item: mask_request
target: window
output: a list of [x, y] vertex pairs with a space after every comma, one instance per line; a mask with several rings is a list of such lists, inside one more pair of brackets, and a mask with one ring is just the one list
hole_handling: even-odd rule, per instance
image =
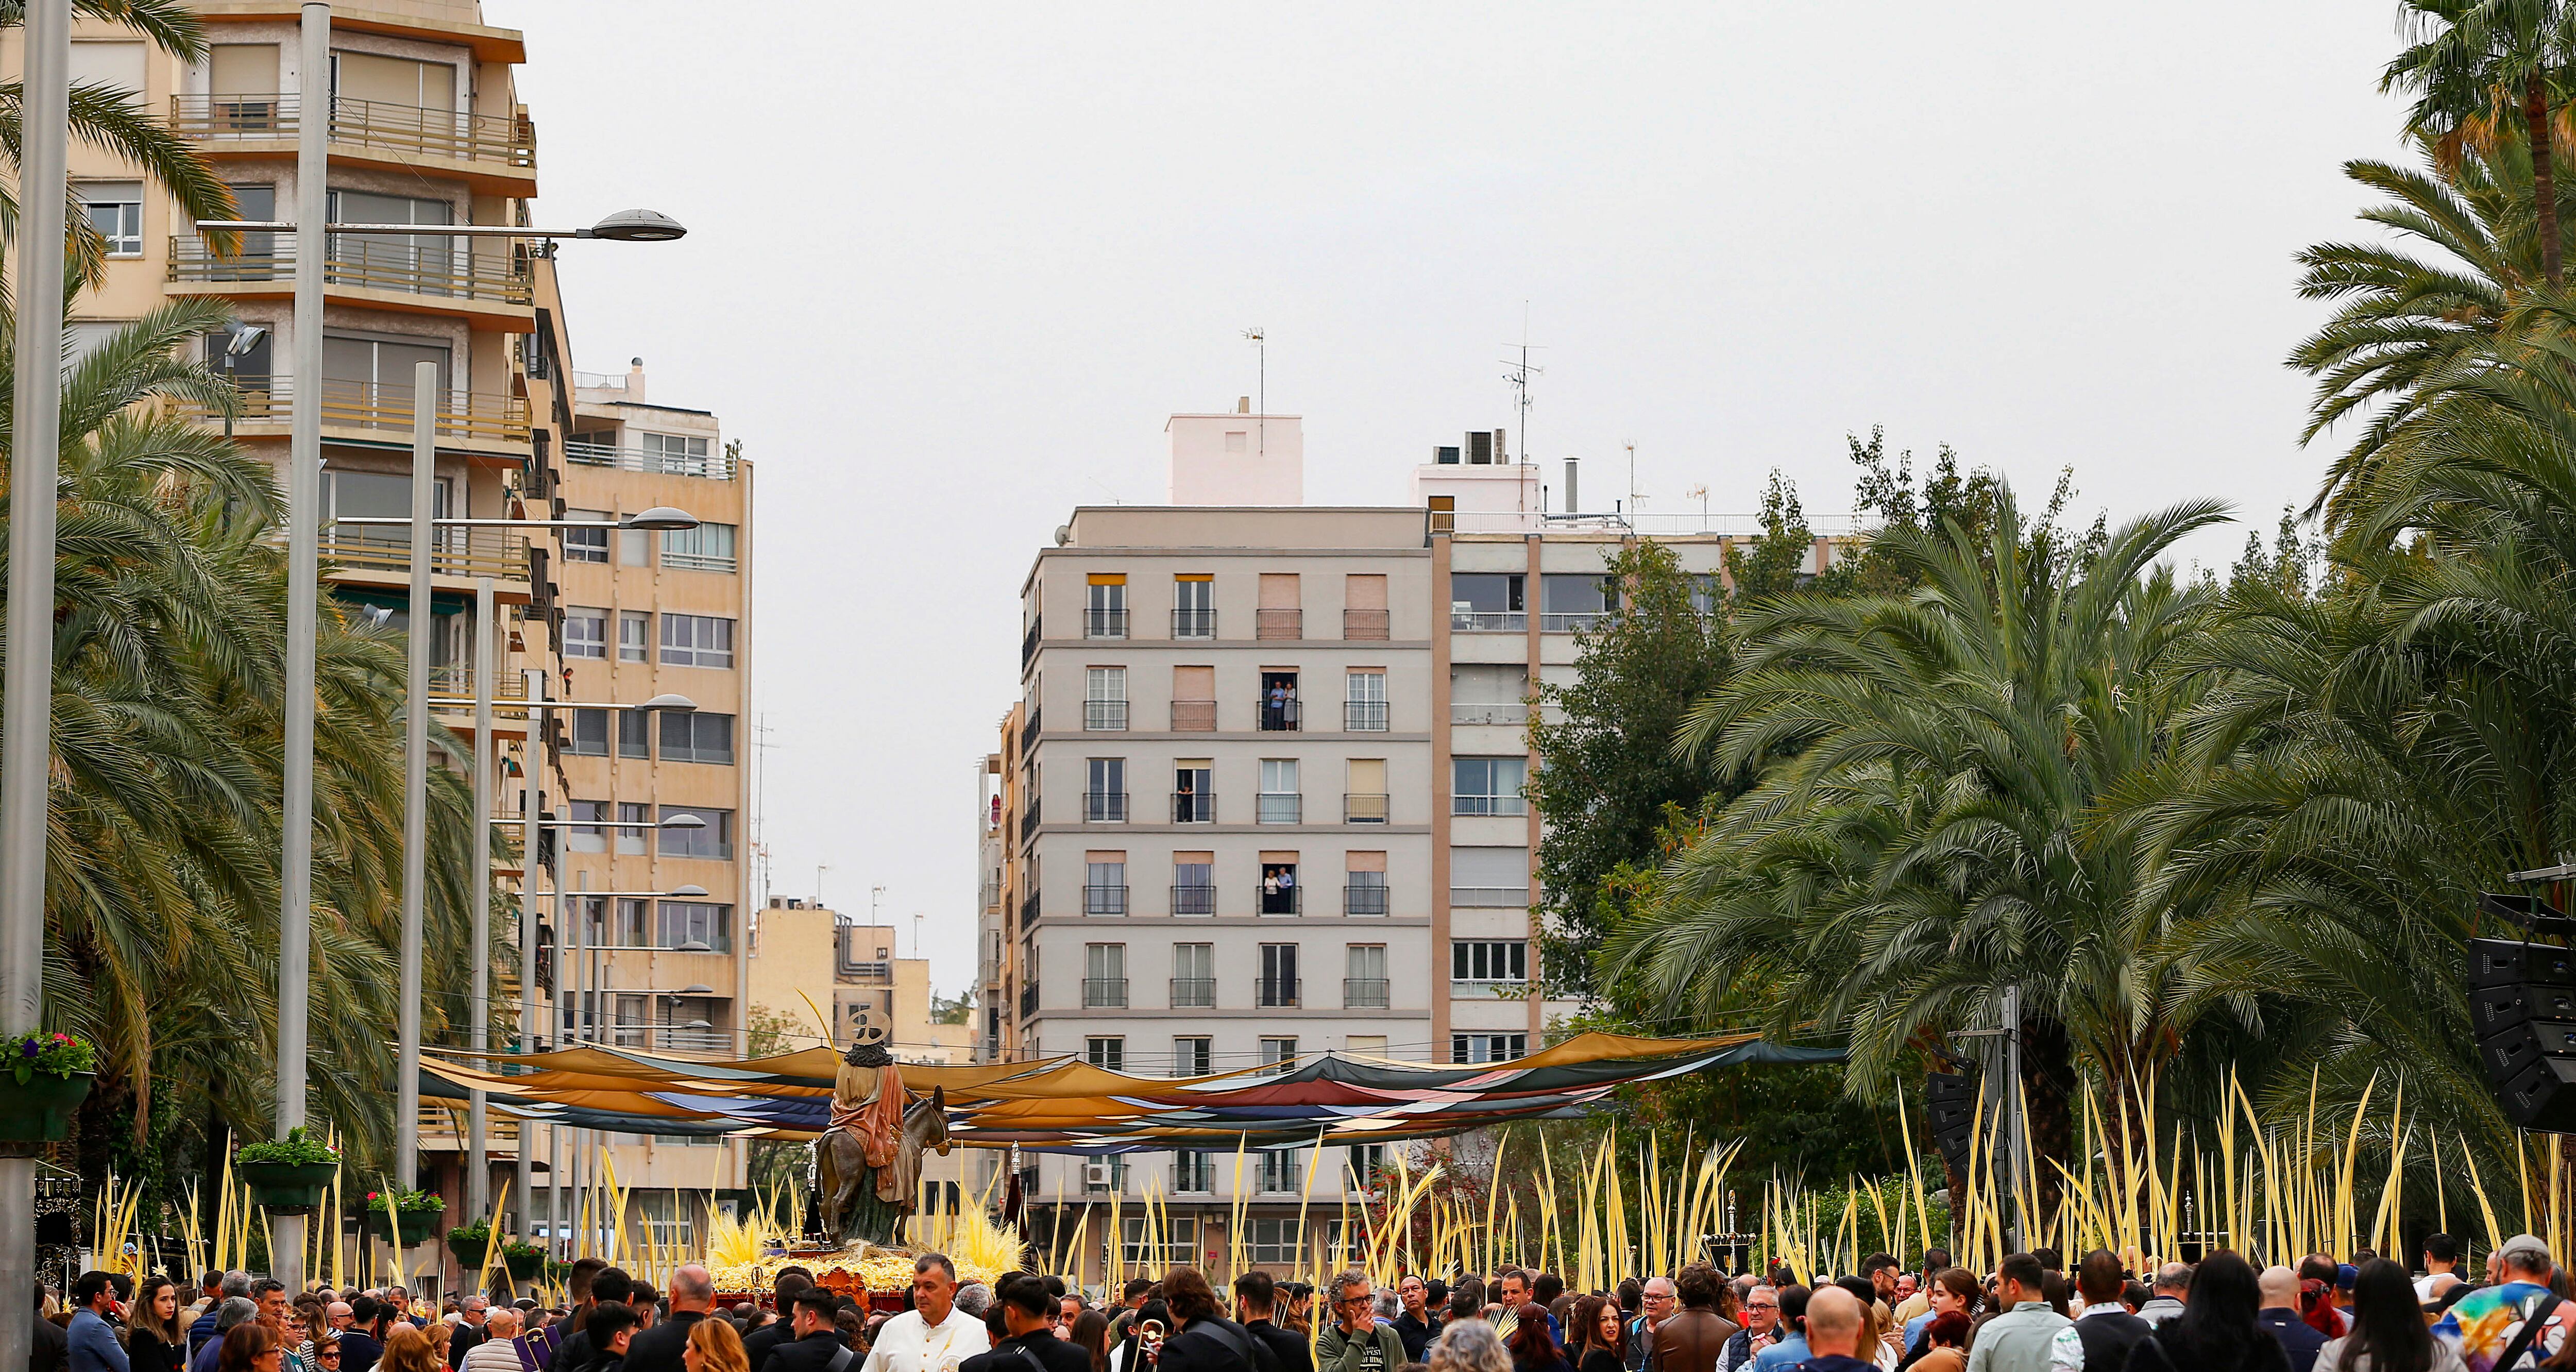
[[1301, 822], [1301, 798], [1297, 759], [1261, 759], [1259, 766], [1260, 788], [1257, 800], [1257, 822], [1264, 824], [1295, 824]]
[[1087, 860], [1084, 909], [1087, 915], [1125, 915], [1129, 908], [1124, 853], [1095, 853]]
[[138, 111], [145, 108], [145, 77], [147, 60], [143, 43], [131, 41], [84, 41], [70, 43], [69, 77], [72, 82], [114, 86], [129, 106]]
[[1294, 1193], [1300, 1190], [1302, 1172], [1298, 1162], [1299, 1154], [1292, 1149], [1264, 1150], [1259, 1154], [1258, 1189], [1265, 1193]]
[[664, 531], [662, 537], [662, 565], [668, 568], [729, 573], [737, 571], [736, 542], [736, 525], [724, 523], [702, 523], [690, 529]]
[[142, 183], [138, 181], [84, 181], [74, 183], [74, 189], [82, 201], [90, 223], [103, 239], [110, 256], [139, 256], [142, 252]]
[[1348, 946], [1344, 987], [1344, 1004], [1346, 1008], [1384, 1009], [1388, 1007], [1390, 986], [1387, 970], [1387, 947], [1382, 944], [1356, 944]]
[[1187, 1264], [1197, 1260], [1198, 1234], [1196, 1217], [1164, 1214], [1152, 1228], [1162, 1242], [1149, 1244], [1148, 1221], [1142, 1217], [1122, 1219], [1121, 1243], [1125, 1262], [1158, 1272], [1168, 1267]]
[[605, 833], [596, 823], [607, 818], [610, 808], [608, 802], [575, 800], [570, 803], [569, 819], [577, 823], [565, 830], [567, 851], [578, 853], [599, 853], [605, 851], [606, 841]]
[[1346, 760], [1346, 787], [1344, 795], [1343, 821], [1348, 824], [1369, 824], [1382, 825], [1388, 822], [1390, 807], [1385, 758], [1354, 758]]
[[572, 716], [565, 751], [574, 756], [606, 756], [608, 752], [609, 711], [590, 709], [577, 709], [570, 712]]
[[[1178, 1193], [1213, 1193], [1215, 1172], [1213, 1155], [1205, 1152], [1181, 1151], [1175, 1153], [1171, 1189]], [[1186, 1263], [1192, 1260], [1188, 1252], [1184, 1250], [1171, 1259], [1177, 1263]]]
[[1526, 954], [1528, 945], [1522, 940], [1452, 940], [1452, 978], [1454, 982], [1492, 985], [1524, 983], [1527, 979]]
[[661, 729], [660, 747], [662, 760], [730, 765], [734, 763], [733, 715], [699, 711], [660, 711]]
[[1088, 823], [1124, 823], [1128, 817], [1128, 801], [1123, 758], [1088, 758], [1083, 820]]
[[1085, 624], [1085, 636], [1089, 638], [1120, 639], [1127, 638], [1126, 575], [1094, 573], [1088, 579]]
[[1302, 887], [1298, 880], [1298, 868], [1291, 855], [1265, 856], [1261, 870], [1260, 913], [1264, 915], [1291, 915], [1300, 913], [1302, 906]]
[[1215, 807], [1211, 760], [1199, 759], [1176, 759], [1173, 798], [1173, 822], [1185, 824], [1213, 822]]
[[[675, 1189], [660, 1190], [638, 1190], [636, 1196], [648, 1241], [659, 1251], [689, 1251], [694, 1249], [691, 1211], [681, 1192]], [[669, 1137], [668, 1141], [713, 1144], [717, 1139], [684, 1135]], [[656, 1136], [656, 1142], [665, 1142], [665, 1136]]]
[[1198, 1036], [1174, 1038], [1173, 1076], [1179, 1078], [1202, 1077], [1213, 1074], [1212, 1055], [1212, 1038]]
[[1170, 1005], [1174, 1008], [1213, 1008], [1215, 1001], [1215, 979], [1212, 943], [1181, 943], [1173, 945], [1173, 970], [1170, 991]]
[[1528, 720], [1528, 681], [1526, 666], [1495, 664], [1458, 664], [1451, 667], [1451, 724], [1522, 725]]
[[1450, 596], [1453, 631], [1525, 631], [1527, 627], [1524, 596], [1524, 573], [1458, 573], [1452, 575]]
[[[344, 100], [373, 102], [408, 107], [415, 122], [428, 112], [448, 113], [456, 108], [457, 67], [450, 64], [335, 50], [331, 55], [331, 92]], [[356, 113], [352, 118], [362, 121], [370, 116]]]
[[635, 898], [619, 898], [617, 904], [617, 921], [613, 941], [622, 947], [639, 948], [650, 946], [651, 935], [650, 904], [647, 900]]
[[1084, 729], [1095, 731], [1123, 731], [1129, 727], [1129, 709], [1126, 669], [1118, 665], [1086, 668]]
[[1214, 731], [1217, 727], [1217, 705], [1215, 697], [1214, 667], [1205, 665], [1176, 665], [1173, 670], [1171, 705], [1171, 727], [1173, 731]]
[[641, 611], [620, 611], [618, 615], [618, 659], [623, 662], [643, 663], [649, 661], [650, 635], [650, 613]]
[[1374, 1192], [1381, 1189], [1376, 1183], [1388, 1167], [1386, 1145], [1360, 1145], [1347, 1148], [1347, 1163], [1356, 1185], [1361, 1191]]
[[599, 609], [569, 606], [565, 612], [562, 654], [565, 658], [604, 659], [607, 655], [606, 641], [607, 611]]
[[1266, 1037], [1260, 1040], [1260, 1062], [1265, 1073], [1282, 1073], [1293, 1069], [1297, 1053], [1297, 1039], [1293, 1037]]
[[1302, 728], [1302, 701], [1300, 697], [1298, 675], [1295, 671], [1271, 670], [1261, 672], [1260, 696], [1257, 703], [1258, 727], [1261, 731], [1296, 731]]
[[[618, 802], [617, 807], [617, 826], [613, 829], [615, 851], [620, 855], [639, 856], [646, 853], [653, 823], [650, 805], [638, 802]], [[634, 922], [636, 937], [631, 941], [640, 944], [644, 941], [642, 932], [645, 922], [641, 913], [641, 902], [637, 902], [638, 910]]]
[[1356, 864], [1361, 854], [1351, 854], [1354, 864], [1347, 872], [1344, 899], [1344, 914], [1350, 916], [1383, 916], [1389, 913], [1387, 881], [1384, 869], [1384, 853], [1366, 855], [1376, 859], [1375, 870], [1364, 870]]
[[1542, 631], [1547, 632], [1571, 632], [1595, 628], [1617, 610], [1619, 604], [1617, 583], [1607, 575], [1584, 573], [1555, 574], [1542, 575]]
[[[457, 243], [451, 236], [427, 231], [404, 234], [328, 235], [326, 280], [411, 290], [439, 290], [455, 279]], [[450, 226], [456, 218], [455, 206], [447, 199], [381, 194], [333, 188], [328, 191], [328, 213], [333, 222], [417, 226], [427, 230]]]
[[1298, 974], [1298, 944], [1266, 943], [1259, 946], [1259, 962], [1260, 972], [1256, 1004], [1265, 1008], [1295, 1007], [1300, 1004], [1300, 980]]
[[1255, 629], [1257, 639], [1297, 640], [1302, 638], [1302, 617], [1300, 579], [1297, 573], [1259, 573]]
[[1515, 816], [1527, 814], [1523, 793], [1526, 769], [1526, 757], [1461, 757], [1453, 759], [1453, 814], [1465, 816]]
[[1217, 632], [1212, 593], [1212, 577], [1208, 574], [1180, 574], [1175, 577], [1172, 638], [1213, 638]]
[[1126, 945], [1113, 943], [1086, 944], [1083, 1004], [1086, 1008], [1125, 1008], [1128, 1003], [1128, 986], [1125, 968]]
[[[276, 115], [280, 85], [278, 44], [214, 44], [209, 53], [210, 132], [220, 135], [249, 136], [277, 133]], [[273, 210], [258, 217], [273, 218]]]
[[1176, 916], [1210, 916], [1216, 912], [1216, 892], [1213, 877], [1213, 855], [1209, 853], [1175, 854], [1171, 913]]
[[1350, 574], [1346, 578], [1343, 636], [1346, 640], [1385, 641], [1391, 636], [1387, 594], [1388, 578], [1383, 574]]
[[629, 710], [616, 712], [619, 756], [625, 758], [644, 759], [649, 757], [650, 718], [646, 712]]
[[733, 854], [730, 835], [733, 811], [695, 807], [662, 806], [661, 819], [666, 822], [681, 815], [694, 816], [703, 821], [703, 828], [660, 828], [658, 850], [661, 856], [707, 858], [730, 860]]
[[643, 567], [651, 565], [652, 531], [637, 529], [619, 529], [615, 531], [617, 552], [616, 561], [621, 566]]
[[663, 949], [730, 953], [730, 906], [699, 902], [664, 901], [659, 904], [657, 945]]
[[[707, 437], [640, 433], [635, 436], [648, 470], [688, 476], [707, 476], [710, 472], [710, 446]], [[726, 557], [731, 558], [730, 539], [728, 535]]]
[[[1299, 1221], [1293, 1218], [1255, 1218], [1250, 1219], [1249, 1262], [1260, 1265], [1294, 1267], [1303, 1261], [1303, 1246], [1299, 1230]], [[1271, 1154], [1263, 1153], [1265, 1167]]]
[[1528, 906], [1530, 891], [1529, 849], [1517, 847], [1453, 847], [1450, 852], [1450, 904], [1454, 907], [1511, 908]]
[[1389, 728], [1385, 672], [1381, 669], [1352, 670], [1346, 674], [1346, 707], [1345, 730], [1355, 732], [1383, 732]]
[[1085, 1060], [1090, 1066], [1112, 1072], [1124, 1073], [1124, 1036], [1093, 1036], [1085, 1039]]
[[729, 668], [733, 666], [733, 635], [735, 623], [732, 619], [664, 612], [662, 616], [661, 661], [663, 665]]
[[561, 529], [561, 545], [566, 562], [605, 564], [609, 561], [608, 538], [611, 529], [607, 527], [612, 517], [608, 511], [567, 508], [565, 519], [576, 521], [598, 521], [597, 527], [566, 527]]
[[1474, 1064], [1512, 1061], [1526, 1055], [1526, 1033], [1461, 1033], [1451, 1035], [1451, 1063], [1456, 1064]]

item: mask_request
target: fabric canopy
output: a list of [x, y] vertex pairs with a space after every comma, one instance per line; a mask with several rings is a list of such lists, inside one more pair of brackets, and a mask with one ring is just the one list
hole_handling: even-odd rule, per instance
[[[1742, 1064], [1836, 1061], [1842, 1049], [1776, 1046], [1749, 1034], [1697, 1039], [1656, 1039], [1585, 1033], [1513, 1061], [1427, 1066], [1331, 1051], [1303, 1056], [1286, 1070], [1252, 1069], [1193, 1078], [1150, 1078], [1112, 1072], [1066, 1057], [961, 1066], [899, 1064], [905, 1086], [921, 1096], [942, 1090], [954, 1143], [1100, 1155], [1152, 1150], [1373, 1144], [1447, 1135], [1519, 1120], [1576, 1117], [1620, 1086]], [[627, 1133], [812, 1139], [824, 1126], [839, 1053], [826, 1047], [747, 1061], [705, 1062], [595, 1046], [531, 1055], [453, 1053], [423, 1060], [423, 1094], [458, 1101], [482, 1089], [494, 1108], [523, 1120]]]

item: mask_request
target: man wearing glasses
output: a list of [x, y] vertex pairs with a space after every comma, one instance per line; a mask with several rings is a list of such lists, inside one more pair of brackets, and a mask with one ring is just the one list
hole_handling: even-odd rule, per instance
[[1674, 1313], [1676, 1305], [1675, 1287], [1669, 1277], [1655, 1276], [1643, 1284], [1641, 1314], [1629, 1323], [1627, 1345], [1623, 1361], [1629, 1372], [1652, 1372], [1656, 1365], [1653, 1354], [1655, 1328]]
[[1409, 1363], [1423, 1361], [1428, 1344], [1442, 1326], [1437, 1314], [1429, 1308], [1429, 1288], [1421, 1275], [1408, 1273], [1400, 1279], [1398, 1287], [1401, 1311], [1393, 1326], [1404, 1345]]
[[1316, 1372], [1394, 1372], [1408, 1361], [1402, 1339], [1392, 1325], [1378, 1324], [1373, 1313], [1374, 1294], [1369, 1276], [1355, 1268], [1338, 1273], [1332, 1284], [1334, 1322], [1321, 1333], [1316, 1350]]
[[1748, 1292], [1744, 1303], [1746, 1327], [1727, 1342], [1718, 1363], [1718, 1372], [1733, 1372], [1751, 1366], [1758, 1354], [1779, 1340], [1780, 1308], [1775, 1288], [1766, 1284], [1757, 1284]]

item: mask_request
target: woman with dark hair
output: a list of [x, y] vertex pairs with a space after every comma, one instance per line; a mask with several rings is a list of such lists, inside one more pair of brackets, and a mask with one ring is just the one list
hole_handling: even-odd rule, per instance
[[2261, 1302], [2257, 1275], [2242, 1257], [2227, 1249], [2206, 1257], [2192, 1272], [2190, 1294], [2182, 1314], [2162, 1323], [2131, 1350], [2129, 1372], [2288, 1372], [2288, 1357], [2279, 1340], [2256, 1322]]
[[2434, 1340], [2424, 1320], [2408, 1272], [2398, 1264], [2385, 1259], [2373, 1259], [2360, 1267], [2354, 1288], [2351, 1334], [2327, 1342], [2320, 1350], [2312, 1372], [2466, 1372], [2466, 1364], [2448, 1344]]
[[1109, 1372], [1108, 1349], [1109, 1319], [1101, 1311], [1086, 1309], [1072, 1322], [1070, 1340], [1090, 1357], [1093, 1372]]
[[1549, 1331], [1547, 1307], [1530, 1301], [1514, 1312], [1515, 1325], [1505, 1342], [1515, 1372], [1573, 1372]]
[[217, 1354], [216, 1372], [279, 1372], [284, 1350], [281, 1338], [265, 1324], [253, 1319], [236, 1324], [226, 1333]]
[[1600, 1296], [1587, 1295], [1577, 1299], [1572, 1323], [1568, 1327], [1569, 1351], [1577, 1363], [1577, 1372], [1624, 1372], [1624, 1332], [1621, 1307], [1615, 1302]]

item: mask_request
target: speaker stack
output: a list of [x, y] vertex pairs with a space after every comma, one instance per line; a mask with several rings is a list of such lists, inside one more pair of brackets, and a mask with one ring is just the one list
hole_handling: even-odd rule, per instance
[[1974, 1077], [1953, 1073], [1933, 1073], [1926, 1080], [1927, 1109], [1936, 1147], [1951, 1172], [1963, 1176], [1969, 1172], [1970, 1144], [1977, 1127], [1978, 1081]]
[[[2469, 946], [2468, 993], [2472, 1023], [2484, 1069], [2503, 1113], [2517, 1126], [2555, 1133], [2576, 1132], [2576, 952], [2566, 947], [2515, 940], [2477, 939]], [[2538, 932], [2567, 932], [2576, 926], [2538, 896], [2486, 894], [2480, 900], [2487, 913], [2520, 923]]]

